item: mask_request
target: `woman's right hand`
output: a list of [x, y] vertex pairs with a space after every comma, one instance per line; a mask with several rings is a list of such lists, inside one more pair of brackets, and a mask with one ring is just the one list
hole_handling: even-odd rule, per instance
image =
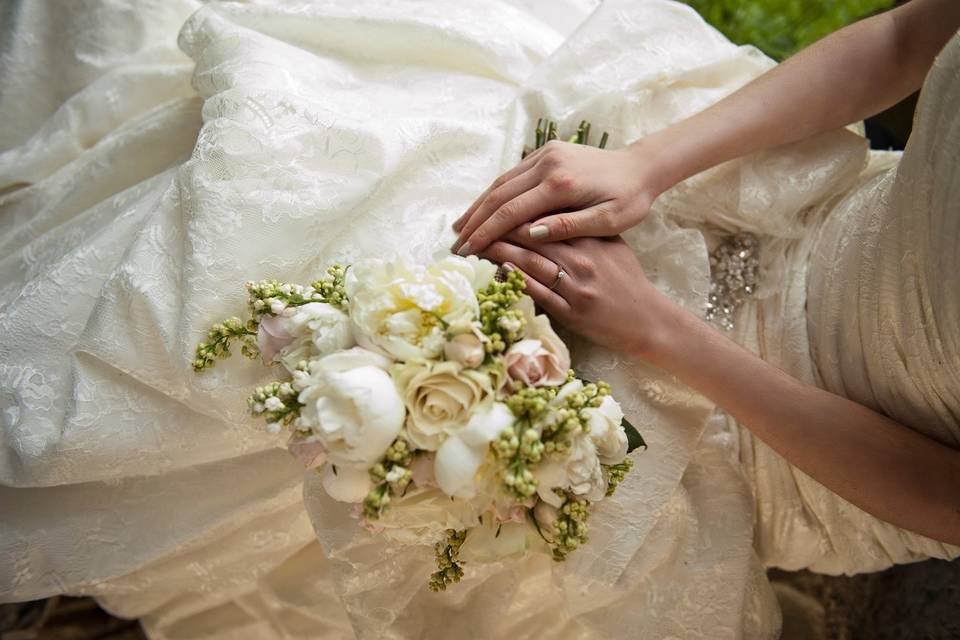
[[553, 242], [578, 237], [615, 236], [640, 222], [647, 213], [652, 202], [661, 190], [654, 179], [655, 171], [644, 146], [636, 143], [620, 150], [605, 150], [585, 145], [552, 140], [529, 155], [515, 167], [500, 177], [483, 193], [453, 226], [459, 237], [452, 250], [462, 255], [481, 253], [492, 243], [524, 223], [531, 222], [530, 239], [535, 242]]

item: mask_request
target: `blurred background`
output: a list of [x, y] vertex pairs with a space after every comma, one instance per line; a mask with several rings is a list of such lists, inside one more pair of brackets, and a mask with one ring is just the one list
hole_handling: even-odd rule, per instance
[[[883, 572], [850, 577], [823, 576], [807, 572], [769, 572], [784, 613], [784, 639], [828, 640], [885, 639], [895, 640], [960, 638], [960, 562], [931, 561], [895, 567]], [[779, 62], [848, 23], [902, 3], [888, 0], [684, 0], [720, 31], [737, 44], [751, 44]], [[114, 619], [88, 598], [61, 597], [27, 603], [0, 605], [0, 640], [139, 640], [145, 638], [136, 621]], [[916, 100], [916, 94], [866, 122], [866, 131], [874, 149], [902, 149], [909, 136]]]
[[[775, 60], [781, 61], [832, 32], [848, 24], [905, 2], [892, 0], [683, 0], [732, 41], [736, 43], [753, 45]], [[865, 122], [866, 134], [875, 149], [903, 149], [910, 133], [917, 95], [914, 94], [897, 105]]]

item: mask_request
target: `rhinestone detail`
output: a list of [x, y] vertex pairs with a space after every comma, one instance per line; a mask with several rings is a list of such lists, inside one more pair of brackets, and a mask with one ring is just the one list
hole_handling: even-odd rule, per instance
[[711, 285], [705, 314], [705, 318], [728, 332], [734, 328], [734, 315], [746, 300], [754, 295], [758, 283], [759, 245], [755, 236], [751, 233], [743, 232], [727, 237], [710, 253]]

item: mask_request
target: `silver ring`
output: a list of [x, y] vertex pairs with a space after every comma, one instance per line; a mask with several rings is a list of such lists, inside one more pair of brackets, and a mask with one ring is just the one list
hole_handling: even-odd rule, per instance
[[554, 290], [558, 287], [562, 280], [568, 275], [562, 267], [558, 265], [558, 271], [554, 282], [550, 285], [549, 289]]

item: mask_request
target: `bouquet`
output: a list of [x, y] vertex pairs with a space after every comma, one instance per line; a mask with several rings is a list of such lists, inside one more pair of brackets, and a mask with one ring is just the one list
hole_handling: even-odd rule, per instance
[[265, 419], [269, 433], [289, 432], [288, 450], [320, 477], [322, 488], [335, 500], [353, 504], [356, 517], [364, 527], [400, 544], [434, 544], [438, 566], [428, 585], [437, 592], [462, 578], [464, 562], [484, 563], [542, 549], [561, 561], [586, 541], [590, 506], [613, 493], [633, 464], [626, 454], [644, 442], [625, 418], [607, 383], [582, 381], [570, 368], [570, 354], [546, 316], [537, 314], [518, 270], [503, 271], [484, 259], [451, 255], [430, 264], [374, 259], [328, 268], [327, 276], [307, 285], [270, 281], [247, 282], [250, 319], [230, 318], [213, 326], [196, 351], [193, 368], [200, 373], [229, 355], [235, 342], [244, 354], [276, 369], [278, 379], [255, 390], [248, 400], [250, 412]]

